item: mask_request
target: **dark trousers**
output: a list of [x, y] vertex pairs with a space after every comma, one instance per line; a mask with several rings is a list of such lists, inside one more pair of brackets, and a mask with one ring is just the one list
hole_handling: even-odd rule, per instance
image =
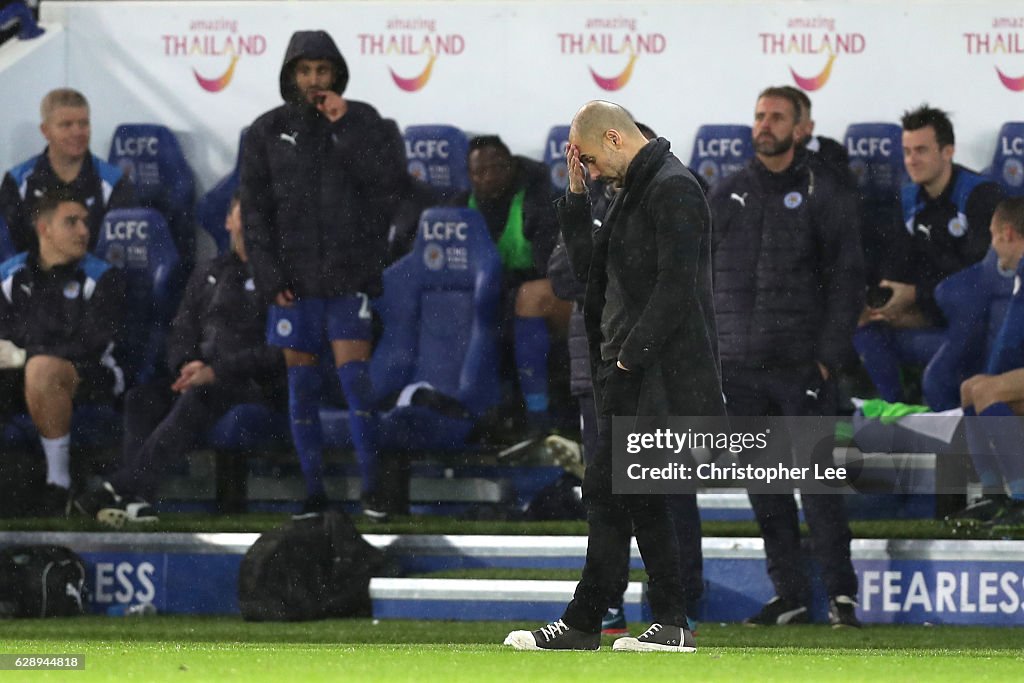
[[221, 381], [192, 388], [180, 394], [171, 391], [167, 379], [133, 388], [126, 396], [124, 406], [124, 436], [121, 467], [107, 479], [120, 495], [137, 495], [150, 500], [154, 495], [162, 475], [168, 470], [181, 463], [183, 459], [203, 438], [220, 417], [235, 404], [260, 400], [261, 392], [254, 382], [236, 383]]
[[[836, 411], [835, 382], [823, 380], [815, 362], [802, 366], [750, 370], [723, 366], [723, 387], [730, 416], [764, 416], [773, 415], [796, 416], [833, 415]], [[764, 540], [768, 573], [778, 596], [806, 605], [810, 595], [810, 585], [804, 569], [797, 507], [792, 494], [748, 494]], [[850, 555], [851, 536], [843, 495], [819, 495], [801, 496], [805, 518], [809, 528], [812, 553], [821, 566], [823, 580], [830, 596], [843, 595], [856, 596], [858, 586]], [[791, 429], [789, 435], [792, 449], [812, 448], [798, 429]]]
[[583, 499], [588, 515], [588, 547], [585, 565], [573, 598], [563, 614], [564, 622], [575, 628], [592, 633], [600, 631], [601, 621], [608, 607], [618, 603], [627, 581], [631, 538], [635, 536], [648, 576], [648, 597], [655, 621], [664, 624], [685, 626], [685, 612], [678, 547], [675, 529], [665, 495], [616, 495], [612, 493], [612, 415], [636, 415], [642, 381], [642, 371], [627, 372], [616, 369], [612, 360], [595, 378], [601, 399], [598, 422], [598, 445], [583, 484]]
[[[697, 615], [697, 604], [703, 595], [704, 585], [703, 580], [702, 535], [701, 520], [695, 494], [665, 495], [673, 521], [678, 547], [686, 614], [695, 619]], [[588, 468], [594, 463], [598, 444], [598, 419], [592, 392], [578, 397], [582, 423], [581, 427], [584, 459]], [[623, 592], [628, 584], [628, 565], [621, 580]], [[619, 598], [610, 606], [621, 607], [622, 596], [620, 591]]]

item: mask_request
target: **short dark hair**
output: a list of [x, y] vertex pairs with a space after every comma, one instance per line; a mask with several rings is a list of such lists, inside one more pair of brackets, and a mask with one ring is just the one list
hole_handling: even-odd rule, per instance
[[790, 102], [793, 107], [794, 113], [794, 123], [798, 123], [802, 120], [801, 111], [801, 99], [793, 93], [791, 87], [787, 86], [771, 86], [761, 91], [758, 95], [757, 100], [768, 97], [781, 98]]
[[469, 146], [467, 156], [474, 151], [484, 149], [490, 147], [498, 150], [508, 157], [512, 156], [511, 151], [498, 135], [480, 135], [472, 138], [469, 142]]
[[923, 104], [917, 109], [905, 111], [901, 119], [903, 131], [915, 131], [929, 126], [933, 128], [939, 148], [955, 144], [954, 130], [948, 112]]
[[235, 189], [230, 198], [228, 208], [228, 213], [232, 210], [236, 204], [240, 204], [241, 200], [241, 186]]
[[1024, 196], [1003, 199], [997, 206], [993, 214], [993, 221], [1000, 223], [1005, 223], [1020, 236], [1024, 236]]
[[33, 218], [33, 222], [38, 222], [40, 219], [47, 218], [55, 211], [60, 204], [68, 202], [76, 203], [86, 207], [86, 204], [82, 196], [66, 187], [50, 188], [40, 197], [36, 201], [34, 205], [32, 214]]
[[780, 86], [780, 88], [789, 92], [797, 99], [802, 109], [806, 111], [809, 117], [812, 108], [812, 104], [808, 95], [802, 90], [793, 86], [786, 85], [784, 86]]

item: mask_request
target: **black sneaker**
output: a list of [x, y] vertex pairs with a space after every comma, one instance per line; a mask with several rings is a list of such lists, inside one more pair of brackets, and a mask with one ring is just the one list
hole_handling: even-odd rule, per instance
[[856, 608], [859, 604], [852, 598], [845, 595], [838, 595], [830, 599], [829, 604], [829, 621], [833, 629], [850, 627], [851, 628], [861, 628], [862, 625], [856, 615]]
[[125, 525], [152, 524], [159, 521], [156, 511], [147, 501], [137, 497], [129, 498], [119, 495], [109, 482], [104, 481], [101, 486], [74, 498], [72, 508], [84, 516], [95, 519], [102, 524], [118, 529]]
[[944, 521], [947, 525], [956, 528], [980, 526], [992, 520], [1001, 513], [1008, 503], [1008, 496], [1001, 494], [991, 494], [983, 497], [959, 511], [945, 517]]
[[613, 644], [613, 650], [620, 651], [655, 651], [685, 653], [692, 653], [697, 651], [696, 640], [689, 629], [678, 626], [654, 623], [642, 634], [637, 638], [625, 637], [615, 640]]
[[44, 488], [39, 498], [34, 510], [34, 514], [39, 517], [66, 517], [69, 512], [71, 504], [71, 493], [68, 489], [52, 483], [47, 483]]
[[292, 515], [292, 520], [297, 521], [314, 518], [322, 515], [329, 508], [329, 501], [325, 494], [319, 493], [307, 497], [300, 512]]
[[744, 620], [743, 624], [749, 626], [761, 626], [784, 625], [802, 623], [808, 623], [809, 617], [807, 607], [793, 601], [785, 600], [776, 595], [756, 614]]
[[615, 608], [609, 608], [602, 620], [602, 634], [607, 635], [628, 635], [628, 629], [627, 622], [622, 606]]
[[534, 631], [514, 631], [508, 634], [503, 644], [508, 645], [518, 650], [599, 650], [601, 633], [587, 633], [566, 625], [564, 620], [560, 619]]

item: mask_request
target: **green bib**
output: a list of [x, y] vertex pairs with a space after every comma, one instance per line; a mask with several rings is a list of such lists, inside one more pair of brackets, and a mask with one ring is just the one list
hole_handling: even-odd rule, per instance
[[[525, 193], [525, 187], [515, 194], [510, 204], [508, 217], [503, 231], [498, 241], [497, 246], [503, 266], [507, 270], [528, 270], [534, 267], [532, 248], [530, 241], [525, 238], [523, 231], [523, 208]], [[469, 208], [476, 210], [478, 206], [475, 196], [471, 194], [468, 203]]]

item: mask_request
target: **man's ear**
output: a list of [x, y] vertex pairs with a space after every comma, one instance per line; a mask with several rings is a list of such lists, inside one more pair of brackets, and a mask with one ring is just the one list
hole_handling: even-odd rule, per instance
[[48, 235], [48, 232], [50, 227], [48, 222], [45, 217], [41, 217], [36, 220], [35, 228], [37, 236], [41, 238]]
[[622, 141], [622, 137], [618, 130], [612, 129], [608, 129], [605, 133], [604, 137], [613, 147], [617, 148], [621, 145]]
[[951, 144], [942, 147], [941, 152], [942, 158], [946, 161], [952, 161], [955, 151], [955, 145]]

